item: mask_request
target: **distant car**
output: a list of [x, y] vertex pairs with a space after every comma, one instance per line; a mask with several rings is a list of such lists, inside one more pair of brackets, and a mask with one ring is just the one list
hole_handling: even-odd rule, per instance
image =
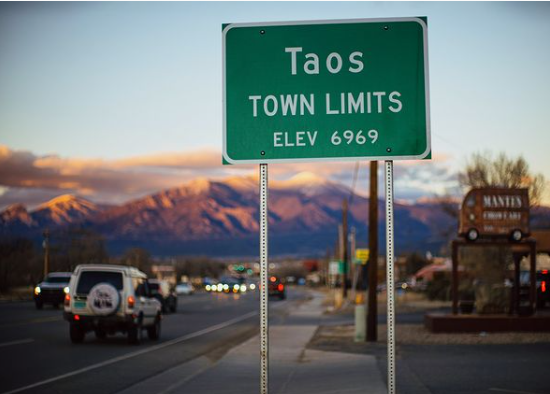
[[226, 276], [221, 278], [219, 283], [214, 287], [218, 292], [231, 293], [245, 293], [248, 289], [244, 278], [230, 276]]
[[161, 302], [163, 314], [169, 311], [175, 313], [177, 309], [177, 296], [176, 292], [172, 289], [170, 284], [166, 280], [149, 279], [149, 286], [152, 296], [156, 298]]
[[286, 297], [286, 291], [285, 286], [280, 280], [280, 279], [274, 276], [269, 277], [268, 286], [268, 292], [269, 296], [275, 297], [279, 297], [283, 301]]
[[187, 282], [182, 282], [177, 284], [175, 290], [178, 296], [179, 295], [193, 295], [194, 292], [194, 288], [191, 283]]
[[97, 338], [102, 339], [108, 335], [120, 331], [128, 334], [128, 343], [137, 344], [141, 342], [143, 330], [147, 330], [149, 338], [153, 340], [158, 340], [160, 336], [162, 315], [160, 302], [152, 296], [146, 274], [133, 267], [116, 265], [94, 264], [86, 264], [77, 266], [71, 278], [68, 292], [65, 297], [64, 306], [64, 317], [70, 324], [69, 336], [73, 343], [81, 343], [84, 339], [87, 332], [94, 331]]
[[63, 302], [66, 294], [70, 290], [68, 288], [72, 273], [68, 272], [55, 272], [47, 275], [45, 279], [35, 287], [33, 292], [36, 309], [42, 309], [44, 304], [51, 304], [57, 309]]

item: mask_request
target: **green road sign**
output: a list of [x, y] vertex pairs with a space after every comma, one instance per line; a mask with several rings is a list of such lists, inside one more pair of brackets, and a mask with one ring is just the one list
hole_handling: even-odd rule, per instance
[[225, 25], [223, 31], [224, 163], [229, 164], [337, 160], [379, 160], [422, 159], [430, 154], [430, 130], [428, 76], [427, 25], [422, 18], [392, 18], [382, 19], [236, 24]]
[[343, 261], [333, 261], [329, 263], [329, 274], [333, 275], [337, 275], [345, 273], [344, 272], [344, 265]]

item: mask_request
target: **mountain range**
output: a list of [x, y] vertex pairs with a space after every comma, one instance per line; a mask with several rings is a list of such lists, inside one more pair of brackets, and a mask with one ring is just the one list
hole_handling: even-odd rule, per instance
[[[253, 256], [258, 254], [259, 212], [259, 192], [257, 179], [246, 177], [234, 177], [219, 182], [201, 178], [178, 187], [166, 190], [117, 206], [99, 205], [78, 196], [63, 195], [46, 202], [30, 212], [23, 204], [12, 205], [0, 213], [0, 237], [23, 236], [40, 241], [44, 229], [50, 229], [54, 243], [56, 230], [75, 226], [88, 228], [104, 236], [110, 253], [119, 254], [129, 247], [144, 247], [156, 256], [171, 256], [185, 254], [220, 256]], [[271, 255], [323, 255], [329, 250], [334, 250], [342, 217], [342, 202], [352, 194], [349, 188], [308, 173], [302, 173], [286, 181], [271, 181], [269, 185], [269, 246]], [[396, 202], [394, 206], [396, 247], [398, 253], [414, 251], [438, 253], [448, 242], [449, 237], [457, 227], [455, 218], [446, 213], [440, 201], [425, 199], [413, 204]], [[348, 225], [355, 228], [358, 247], [366, 247], [368, 212], [368, 198], [355, 194], [349, 209]], [[383, 251], [385, 228], [384, 203], [378, 200], [380, 245]], [[534, 220], [539, 226], [550, 225], [550, 208], [539, 208]]]

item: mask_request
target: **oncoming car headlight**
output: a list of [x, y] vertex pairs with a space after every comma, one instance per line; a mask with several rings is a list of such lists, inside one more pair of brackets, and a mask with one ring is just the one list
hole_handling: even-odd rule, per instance
[[36, 286], [34, 290], [35, 295], [39, 295], [41, 292], [41, 290], [39, 286]]
[[68, 286], [65, 286], [63, 290], [65, 294], [69, 294], [70, 290]]

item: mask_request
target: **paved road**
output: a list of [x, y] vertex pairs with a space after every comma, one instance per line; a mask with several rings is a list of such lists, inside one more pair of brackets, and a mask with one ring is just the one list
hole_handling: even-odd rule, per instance
[[404, 393], [449, 394], [480, 394], [484, 393], [505, 394], [541, 394], [550, 393], [550, 380], [548, 376], [550, 361], [550, 343], [540, 343], [538, 344], [479, 345], [417, 345], [399, 346], [398, 351], [397, 371], [398, 375], [397, 384], [398, 392]]
[[[228, 349], [256, 334], [258, 325], [258, 292], [241, 295], [211, 294], [199, 293], [192, 296], [180, 297], [177, 314], [166, 315], [163, 321], [161, 341], [146, 340], [139, 346], [128, 345], [126, 339], [122, 334], [102, 340], [96, 339], [92, 332], [88, 334], [84, 344], [74, 345], [69, 342], [68, 323], [63, 320], [61, 311], [46, 307], [39, 312], [31, 302], [5, 303], [0, 305], [0, 393], [15, 392], [50, 393], [115, 393], [174, 366], [204, 355], [213, 358], [221, 357]], [[270, 303], [270, 318], [274, 324], [284, 317], [288, 308], [306, 298], [306, 292], [299, 290], [290, 290], [286, 301], [274, 301]]]

